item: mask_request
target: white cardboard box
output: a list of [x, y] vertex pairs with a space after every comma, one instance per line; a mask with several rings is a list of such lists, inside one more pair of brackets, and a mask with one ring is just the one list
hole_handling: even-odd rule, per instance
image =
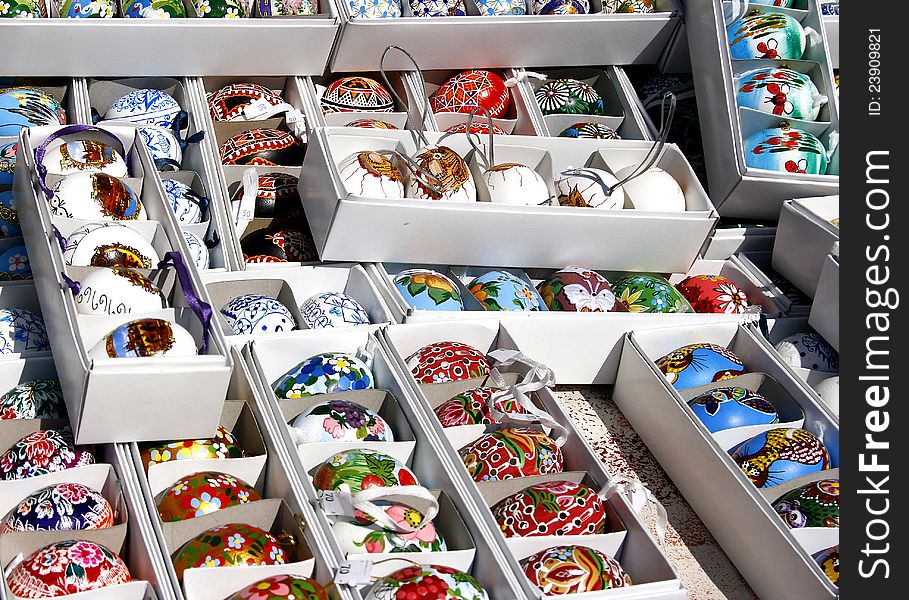
[[808, 322], [814, 329], [839, 352], [840, 308], [839, 304], [840, 292], [839, 261], [838, 241], [834, 245], [835, 253], [828, 254], [822, 267], [814, 300]]
[[839, 227], [831, 222], [839, 217], [839, 196], [796, 199], [784, 203], [777, 229], [777, 236], [774, 243], [772, 265], [773, 269], [810, 297], [814, 297], [823, 264], [832, 244], [839, 239]]

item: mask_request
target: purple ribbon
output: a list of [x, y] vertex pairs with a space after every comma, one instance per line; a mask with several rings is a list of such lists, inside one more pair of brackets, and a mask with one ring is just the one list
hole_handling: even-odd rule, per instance
[[78, 295], [81, 290], [81, 283], [72, 279], [68, 277], [65, 273], [61, 272], [61, 277], [63, 281], [72, 292], [74, 295]]
[[60, 233], [58, 228], [54, 225], [52, 225], [54, 234], [61, 248], [61, 252], [66, 252], [68, 245], [68, 243], [65, 237]]
[[48, 199], [53, 198], [54, 194], [46, 185], [47, 169], [43, 163], [47, 150], [48, 145], [55, 140], [65, 136], [88, 131], [98, 132], [107, 135], [116, 142], [116, 148], [120, 150], [121, 155], [125, 155], [125, 150], [121, 141], [114, 134], [93, 125], [88, 125], [76, 124], [63, 127], [57, 130], [46, 138], [42, 143], [35, 151], [36, 168], [38, 175], [38, 183]]
[[202, 324], [202, 343], [198, 354], [206, 354], [213, 312], [211, 306], [197, 297], [193, 289], [189, 273], [184, 263], [180, 252], [174, 251], [165, 253], [164, 259], [158, 265], [159, 269], [173, 267], [177, 274], [182, 291], [187, 303]]

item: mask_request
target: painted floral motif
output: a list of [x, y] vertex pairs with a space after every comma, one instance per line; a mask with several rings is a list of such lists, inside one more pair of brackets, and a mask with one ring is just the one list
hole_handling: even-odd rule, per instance
[[624, 13], [651, 13], [655, 12], [653, 0], [603, 0], [603, 13], [607, 14]]
[[[44, 323], [42, 318], [29, 310], [17, 308], [2, 308], [0, 312], [0, 355], [27, 352], [35, 352], [48, 351], [50, 347]], [[10, 264], [10, 269], [15, 265]]]
[[629, 312], [640, 313], [683, 313], [694, 312], [687, 300], [667, 280], [660, 276], [652, 274], [631, 274], [616, 280], [612, 288], [619, 301], [623, 303]]
[[114, 512], [109, 502], [98, 492], [84, 485], [76, 483], [59, 483], [35, 491], [10, 510], [0, 523], [0, 533], [8, 533], [26, 531], [70, 531], [100, 529], [111, 527], [115, 524]]
[[49, 545], [32, 554], [14, 568], [12, 572], [7, 578], [10, 592], [20, 598], [45, 598], [62, 596], [104, 588], [130, 582], [131, 576], [127, 567], [118, 555], [104, 546], [88, 541], [68, 540]]
[[511, 413], [526, 414], [524, 408], [517, 403], [512, 395], [491, 387], [478, 387], [464, 392], [454, 397], [435, 408], [434, 411], [442, 426], [447, 427], [478, 424], [491, 424], [495, 423], [491, 416], [489, 406], [493, 396], [497, 396], [494, 403], [495, 408], [503, 413]]
[[179, 168], [182, 160], [182, 149], [172, 131], [161, 127], [153, 126], [145, 126], [137, 129], [145, 145], [151, 153], [152, 158], [159, 170], [165, 165], [170, 165]]
[[778, 116], [812, 120], [817, 118], [820, 108], [827, 102], [827, 98], [821, 94], [809, 76], [785, 67], [772, 67], [752, 70], [736, 77], [737, 91], [737, 105], [747, 107]]
[[62, 390], [56, 380], [43, 379], [23, 382], [5, 393], [0, 399], [0, 420], [15, 419], [57, 419], [66, 417], [66, 412]]
[[[333, 530], [343, 552], [347, 554], [368, 553], [437, 552], [448, 550], [446, 543], [431, 521], [424, 521], [424, 516], [418, 511], [401, 504], [391, 503], [384, 507], [384, 511], [398, 527], [398, 531], [386, 529], [378, 525], [371, 517], [358, 510], [354, 518], [341, 520], [335, 523]], [[403, 531], [408, 528], [418, 528], [413, 531]]]
[[343, 400], [333, 400], [311, 407], [296, 417], [291, 426], [300, 433], [298, 442], [368, 441], [394, 441], [393, 433], [383, 418], [374, 411], [351, 401]]
[[201, 222], [205, 210], [209, 203], [208, 199], [195, 192], [189, 185], [170, 178], [161, 178], [161, 182], [165, 192], [166, 199], [181, 226], [188, 224], [195, 224]]
[[58, 4], [58, 10], [61, 17], [70, 18], [112, 18], [114, 13], [114, 5], [113, 0], [64, 0]]
[[522, 561], [525, 575], [546, 595], [563, 595], [590, 592], [633, 585], [631, 579], [618, 562], [593, 548], [582, 546], [557, 546], [543, 551]]
[[521, 427], [500, 429], [486, 435], [462, 448], [458, 452], [470, 476], [477, 482], [502, 480], [528, 476], [562, 472], [564, 463], [561, 449], [551, 437], [536, 429]]
[[269, 577], [256, 582], [230, 596], [227, 600], [329, 600], [326, 590], [316, 581], [302, 576], [282, 574]]
[[741, 314], [745, 312], [749, 305], [747, 294], [739, 288], [737, 284], [725, 277], [717, 275], [697, 275], [688, 277], [675, 286], [681, 294], [691, 305], [695, 312], [704, 313]]
[[137, 89], [126, 94], [113, 103], [105, 114], [104, 118], [110, 120], [122, 120], [145, 125], [156, 125], [168, 129], [172, 126], [174, 121], [181, 109], [176, 100], [167, 93], [156, 89]]
[[549, 310], [581, 312], [611, 312], [624, 311], [625, 305], [616, 301], [615, 295], [607, 280], [602, 275], [592, 270], [578, 267], [568, 267], [556, 272], [537, 286], [538, 291]]
[[410, 269], [401, 272], [394, 277], [394, 284], [408, 303], [416, 309], [425, 310], [463, 310], [463, 304], [456, 283], [446, 276], [438, 272], [426, 269]]
[[[0, 185], [12, 185], [16, 162], [16, 156], [18, 149], [18, 142], [14, 141], [0, 144]], [[10, 200], [2, 203], [7, 208], [11, 208], [11, 202], [12, 192], [9, 193]], [[0, 213], [0, 221], [8, 221], [8, 216]], [[13, 237], [9, 234], [5, 234], [1, 237]], [[2, 192], [1, 196], [7, 192]]]
[[694, 413], [711, 432], [716, 432], [738, 427], [772, 424], [779, 421], [776, 409], [764, 396], [756, 392], [740, 387], [725, 387], [711, 390], [687, 402]]
[[832, 583], [837, 586], [839, 585], [839, 545], [837, 545], [817, 553], [813, 555], [814, 560]]
[[[324, 113], [339, 112], [393, 112], [394, 103], [391, 94], [382, 84], [372, 78], [360, 76], [352, 76], [339, 79], [330, 84], [320, 100], [320, 104]], [[398, 12], [396, 16], [400, 16], [400, 7], [392, 0], [364, 0], [368, 4], [392, 6], [397, 7]]]
[[349, 326], [370, 325], [369, 315], [360, 303], [352, 297], [346, 294], [338, 292], [327, 292], [312, 296], [301, 305], [300, 309], [307, 327], [311, 329], [319, 329]]
[[476, 5], [479, 11], [480, 15], [485, 16], [522, 15], [526, 15], [526, 8], [524, 0], [476, 0]]
[[339, 453], [331, 457], [318, 467], [313, 477], [313, 484], [317, 490], [338, 490], [353, 493], [372, 488], [405, 485], [420, 485], [415, 475], [406, 465], [391, 456], [368, 449], [355, 449]]
[[776, 344], [775, 348], [786, 363], [797, 368], [803, 368], [817, 371], [833, 373], [839, 372], [839, 357], [837, 351], [817, 333], [813, 331], [791, 335]]
[[244, 455], [235, 436], [223, 426], [219, 426], [213, 438], [190, 440], [175, 441], [162, 444], [156, 443], [143, 445], [141, 452], [142, 465], [147, 469], [153, 465], [175, 460], [240, 458]]
[[839, 527], [840, 515], [840, 485], [838, 479], [823, 479], [818, 481], [807, 484], [789, 492], [774, 502], [773, 507], [790, 528], [817, 527]]
[[542, 302], [535, 289], [529, 283], [508, 271], [500, 270], [488, 272], [477, 277], [468, 284], [468, 288], [485, 310], [500, 311], [541, 311]]
[[726, 348], [715, 344], [700, 343], [684, 346], [677, 349], [656, 361], [656, 365], [664, 374], [668, 382], [679, 390], [724, 380], [745, 373], [744, 364], [736, 355]]
[[347, 0], [348, 9], [352, 19], [378, 19], [397, 18], [402, 15], [400, 0]]
[[[487, 110], [492, 118], [503, 118], [506, 114], [510, 104], [510, 95], [503, 79], [498, 75], [486, 70], [470, 70], [459, 73], [450, 78], [430, 96], [431, 105], [433, 112], [469, 113], [478, 106]], [[459, 5], [461, 0], [456, 0]]]
[[225, 318], [233, 333], [238, 335], [268, 333], [274, 333], [296, 329], [295, 319], [285, 305], [276, 299], [260, 294], [245, 294], [231, 299], [220, 311]]
[[594, 490], [586, 485], [567, 481], [552, 481], [531, 486], [498, 502], [492, 509], [493, 516], [506, 537], [519, 537], [553, 535], [590, 535], [606, 533], [607, 506]]
[[809, 132], [793, 128], [784, 122], [780, 127], [761, 131], [751, 135], [745, 141], [746, 152], [745, 156], [747, 167], [772, 170], [795, 174], [826, 174], [828, 162], [827, 151], [819, 139]]
[[20, 281], [33, 279], [32, 273], [26, 247], [23, 244], [10, 247], [7, 251], [0, 254], [0, 282], [5, 281]]
[[534, 13], [540, 15], [555, 15], [578, 14], [586, 14], [590, 12], [589, 0], [534, 0]]
[[303, 361], [271, 385], [278, 398], [300, 398], [314, 395], [374, 388], [374, 377], [368, 366], [358, 358], [350, 354], [339, 352], [329, 352], [316, 355]]
[[807, 46], [806, 34], [800, 23], [790, 16], [782, 13], [766, 13], [755, 10], [728, 26], [727, 31], [732, 59], [765, 59], [796, 60], [801, 58]]
[[177, 0], [120, 0], [121, 4], [121, 14], [126, 18], [183, 18], [187, 16], [185, 7], [181, 1]]
[[256, 489], [234, 476], [214, 471], [204, 471], [183, 477], [164, 492], [158, 503], [158, 510], [161, 520], [165, 522], [178, 521], [200, 517], [228, 507], [253, 502], [262, 498]]
[[439, 383], [451, 381], [459, 381], [484, 376], [489, 374], [491, 366], [484, 354], [471, 346], [458, 342], [442, 341], [425, 346], [406, 359], [406, 363], [418, 383]]
[[805, 429], [788, 428], [778, 428], [758, 435], [743, 443], [731, 453], [733, 459], [757, 488], [773, 487], [795, 478], [830, 468], [830, 457], [821, 440]]
[[206, 568], [227, 566], [231, 567], [246, 566], [277, 565], [288, 563], [290, 558], [276, 537], [269, 532], [251, 525], [234, 523], [213, 528], [201, 533], [181, 547], [174, 557], [173, 564], [178, 579], [182, 581], [184, 570], [191, 568]]
[[210, 264], [210, 256], [208, 248], [203, 240], [199, 236], [192, 232], [184, 229], [182, 233], [187, 245], [192, 262], [198, 269], [208, 269]]
[[535, 90], [535, 97], [544, 115], [557, 114], [575, 114], [602, 115], [605, 111], [603, 99], [597, 91], [587, 83], [572, 79], [559, 79], [546, 82]]
[[39, 430], [22, 438], [0, 456], [0, 480], [18, 480], [95, 463], [92, 453], [75, 446], [73, 434], [68, 430]]
[[365, 600], [397, 600], [413, 598], [417, 599], [450, 600], [489, 600], [487, 593], [473, 577], [468, 574], [449, 567], [437, 565], [413, 565], [397, 571], [379, 580], [371, 589]]
[[564, 137], [590, 139], [621, 139], [621, 136], [613, 129], [602, 123], [588, 122], [579, 122], [563, 130], [558, 137]]
[[[28, 87], [13, 87], [11, 88], [0, 88], [0, 136], [17, 136], [23, 127], [46, 125], [61, 125], [66, 123], [65, 111], [57, 100], [47, 93], [39, 89]], [[22, 18], [22, 13], [37, 16], [37, 4], [32, 4], [31, 0], [6, 0], [0, 4], [0, 17]]]

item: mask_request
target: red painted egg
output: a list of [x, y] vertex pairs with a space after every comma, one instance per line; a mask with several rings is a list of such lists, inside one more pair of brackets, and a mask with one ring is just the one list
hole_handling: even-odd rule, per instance
[[627, 309], [622, 302], [618, 302], [614, 293], [607, 280], [601, 275], [595, 271], [579, 267], [568, 267], [556, 272], [537, 286], [538, 291], [549, 310], [556, 311], [589, 312], [627, 312]]
[[[479, 424], [490, 424], [495, 423], [490, 414], [489, 403], [494, 394], [502, 392], [502, 390], [490, 387], [479, 387], [467, 391], [454, 397], [435, 408], [434, 411], [443, 427]], [[527, 412], [515, 401], [513, 396], [509, 394], [501, 394], [495, 401], [495, 408], [504, 413], [516, 413], [523, 414]]]
[[394, 105], [392, 97], [388, 90], [379, 82], [368, 77], [356, 76], [342, 78], [330, 84], [320, 100], [321, 107], [324, 113], [341, 112], [392, 112]]
[[416, 352], [407, 359], [407, 364], [416, 380], [420, 383], [438, 383], [464, 380], [488, 375], [490, 371], [490, 364], [484, 354], [471, 346], [458, 342], [443, 341], [427, 345]]
[[[500, 76], [485, 70], [469, 70], [458, 74], [447, 80], [430, 98], [433, 111], [437, 113], [444, 112], [469, 113], [478, 106], [486, 109], [492, 118], [502, 118], [506, 113], [510, 104], [509, 90]], [[479, 112], [478, 115], [485, 116], [485, 113]]]
[[19, 440], [0, 456], [0, 480], [17, 480], [61, 471], [95, 463], [92, 453], [75, 445], [73, 435], [68, 429], [58, 430], [51, 429], [35, 431]]
[[725, 277], [717, 275], [695, 275], [687, 278], [675, 286], [688, 301], [697, 313], [714, 313], [737, 314], [744, 313], [749, 304], [747, 295], [733, 282]]
[[118, 555], [102, 545], [87, 541], [68, 540], [49, 545], [32, 554], [13, 569], [7, 579], [10, 591], [16, 596], [22, 598], [43, 598], [56, 597], [94, 590], [131, 581], [131, 576], [127, 567]]
[[173, 565], [178, 579], [182, 580], [184, 571], [189, 568], [234, 567], [287, 564], [289, 557], [276, 537], [270, 533], [252, 525], [234, 523], [213, 528], [198, 535], [182, 546], [173, 559]]
[[570, 545], [553, 547], [522, 560], [525, 576], [547, 596], [575, 594], [631, 586], [632, 580], [617, 561], [596, 549], [584, 546]]
[[257, 490], [238, 478], [221, 472], [205, 471], [185, 476], [166, 490], [158, 503], [158, 510], [162, 521], [170, 522], [196, 518], [232, 506], [253, 502], [262, 499]]
[[498, 502], [491, 510], [505, 537], [522, 537], [552, 535], [582, 535], [601, 534], [606, 532], [606, 505], [593, 489], [586, 485], [567, 481], [552, 481], [531, 486]]
[[564, 459], [560, 448], [554, 440], [540, 430], [529, 428], [505, 428], [487, 434], [458, 451], [471, 477], [477, 482], [502, 480], [528, 476], [564, 472]]
[[271, 129], [254, 128], [239, 133], [231, 137], [221, 146], [220, 151], [221, 162], [225, 165], [276, 166], [282, 165], [291, 166], [298, 166], [302, 164], [304, 153], [304, 147], [293, 134], [286, 131]]
[[[474, 133], [482, 135], [489, 135], [489, 126], [487, 121], [475, 121], [471, 123], [470, 129], [470, 133]], [[467, 133], [467, 123], [463, 122], [452, 126], [446, 129], [446, 132], [451, 133]], [[492, 133], [499, 135], [507, 135], [507, 132], [497, 125], [493, 124], [492, 127]]]
[[395, 130], [399, 128], [385, 121], [373, 119], [358, 119], [347, 124], [346, 127], [357, 128], [371, 128]]
[[209, 95], [208, 104], [212, 119], [216, 121], [233, 121], [245, 118], [245, 112], [246, 108], [256, 102], [263, 101], [272, 106], [278, 106], [284, 102], [282, 97], [266, 87], [250, 82], [230, 84]]

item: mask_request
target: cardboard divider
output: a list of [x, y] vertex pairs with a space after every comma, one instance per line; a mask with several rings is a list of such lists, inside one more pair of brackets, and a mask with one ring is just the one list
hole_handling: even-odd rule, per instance
[[839, 352], [840, 318], [839, 302], [840, 294], [840, 267], [838, 251], [838, 242], [834, 242], [834, 249], [837, 254], [831, 253], [826, 257], [819, 277], [815, 297], [809, 317], [809, 324], [835, 349]]
[[801, 198], [785, 202], [781, 211], [773, 248], [772, 267], [799, 289], [810, 297], [814, 298], [823, 265], [833, 243], [839, 239], [839, 229], [832, 221], [839, 218], [839, 196]]

